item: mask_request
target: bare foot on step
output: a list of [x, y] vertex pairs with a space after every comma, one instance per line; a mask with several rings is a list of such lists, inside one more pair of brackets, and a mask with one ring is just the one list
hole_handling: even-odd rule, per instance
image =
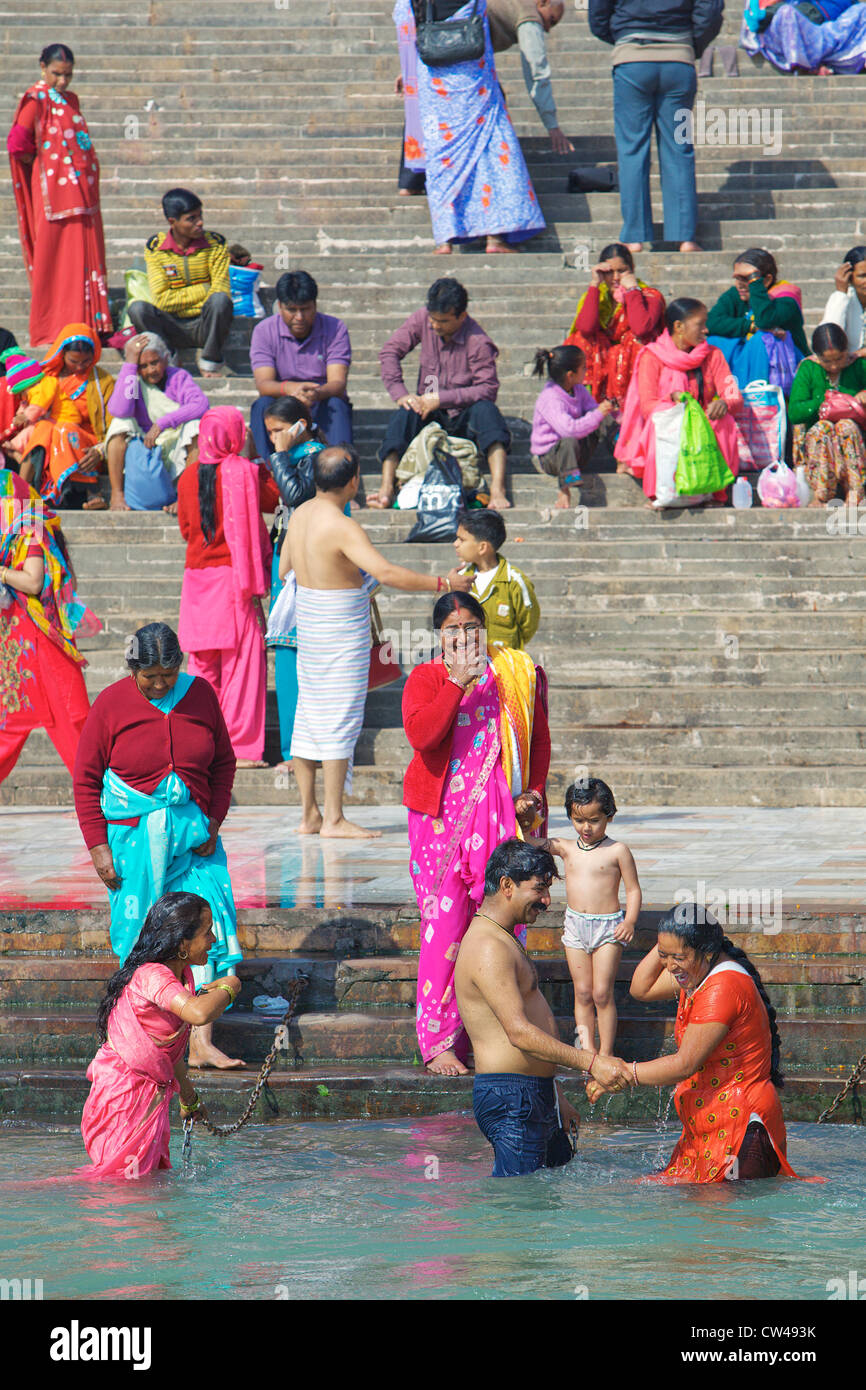
[[188, 1065], [192, 1068], [204, 1069], [208, 1068], [221, 1070], [238, 1069], [244, 1069], [246, 1065], [242, 1059], [236, 1058], [230, 1058], [213, 1044], [205, 1045], [198, 1044], [195, 1048], [191, 1044]]
[[490, 509], [498, 511], [503, 511], [511, 508], [511, 504], [504, 494], [491, 492], [489, 504]]
[[448, 1049], [434, 1056], [426, 1065], [426, 1070], [432, 1074], [449, 1076], [468, 1075], [468, 1069], [457, 1057], [453, 1050]]
[[323, 823], [320, 832], [322, 838], [339, 838], [356, 839], [377, 838], [381, 836], [382, 831], [367, 829], [342, 817], [339, 821], [332, 823]]
[[571, 502], [570, 489], [566, 487], [559, 490], [555, 504], [555, 508], [559, 510], [566, 510], [570, 508]]
[[297, 831], [298, 834], [307, 835], [319, 834], [322, 828], [323, 819], [320, 813], [316, 812], [313, 816], [302, 819]]

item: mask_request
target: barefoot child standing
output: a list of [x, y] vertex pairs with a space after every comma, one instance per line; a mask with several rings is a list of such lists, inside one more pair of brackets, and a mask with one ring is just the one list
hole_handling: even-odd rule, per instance
[[[607, 836], [607, 825], [617, 812], [612, 790], [598, 778], [584, 778], [568, 786], [564, 806], [578, 835], [576, 841], [554, 838], [539, 843], [564, 860], [567, 904], [563, 942], [575, 993], [575, 1045], [594, 1052], [597, 1021], [599, 1039], [598, 1050], [605, 1055], [613, 1052], [617, 1021], [614, 986], [623, 946], [632, 940], [642, 899], [634, 858], [626, 845]], [[619, 894], [621, 882], [627, 895], [625, 912], [620, 905]]]

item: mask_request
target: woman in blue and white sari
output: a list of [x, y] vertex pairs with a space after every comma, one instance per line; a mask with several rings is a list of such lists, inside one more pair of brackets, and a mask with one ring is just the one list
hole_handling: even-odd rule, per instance
[[[545, 224], [505, 102], [496, 73], [485, 0], [433, 0], [434, 22], [460, 22], [478, 14], [483, 18], [485, 50], [480, 58], [444, 66], [426, 66], [419, 54], [417, 66], [418, 94], [426, 162], [426, 187], [437, 253], [450, 253], [452, 244], [487, 237], [487, 253], [515, 251], [516, 244], [544, 230]], [[428, 0], [411, 0], [417, 26], [426, 22]]]
[[[73, 778], [76, 813], [95, 868], [109, 892], [111, 946], [122, 964], [134, 947], [147, 912], [166, 892], [191, 892], [203, 897], [211, 909], [215, 941], [205, 966], [193, 968], [197, 987], [234, 972], [240, 959], [235, 902], [219, 830], [230, 803], [236, 760], [215, 692], [206, 680], [181, 673], [182, 655], [176, 634], [164, 623], [151, 623], [131, 637], [126, 658], [131, 674], [102, 691], [94, 702], [81, 734]], [[210, 1025], [192, 1031], [190, 1065], [224, 1068], [244, 1065], [239, 1059], [231, 1059], [212, 1044]]]

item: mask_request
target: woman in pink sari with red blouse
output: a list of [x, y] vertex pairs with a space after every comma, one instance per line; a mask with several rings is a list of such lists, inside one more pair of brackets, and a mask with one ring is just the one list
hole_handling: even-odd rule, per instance
[[195, 995], [191, 966], [205, 964], [214, 941], [210, 908], [196, 893], [166, 893], [148, 912], [136, 943], [122, 968], [110, 979], [98, 1013], [98, 1031], [102, 1044], [86, 1072], [92, 1088], [84, 1107], [81, 1124], [82, 1135], [92, 1167], [77, 1170], [71, 1177], [89, 1179], [135, 1179], [157, 1169], [169, 1168], [170, 1098], [179, 1091], [183, 1118], [207, 1116], [188, 1077], [185, 1056], [191, 1026], [213, 1022], [234, 1000], [241, 986], [236, 976], [225, 975]]

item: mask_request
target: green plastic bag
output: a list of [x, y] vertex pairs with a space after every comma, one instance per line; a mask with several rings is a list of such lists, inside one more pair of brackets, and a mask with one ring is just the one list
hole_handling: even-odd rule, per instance
[[135, 267], [125, 272], [126, 301], [121, 322], [121, 328], [131, 327], [131, 321], [128, 314], [128, 307], [130, 303], [139, 300], [151, 303], [153, 302], [146, 271]]
[[678, 397], [685, 407], [675, 479], [676, 493], [683, 496], [710, 495], [728, 487], [734, 476], [723, 457], [711, 424], [699, 403], [690, 393], [683, 393]]

